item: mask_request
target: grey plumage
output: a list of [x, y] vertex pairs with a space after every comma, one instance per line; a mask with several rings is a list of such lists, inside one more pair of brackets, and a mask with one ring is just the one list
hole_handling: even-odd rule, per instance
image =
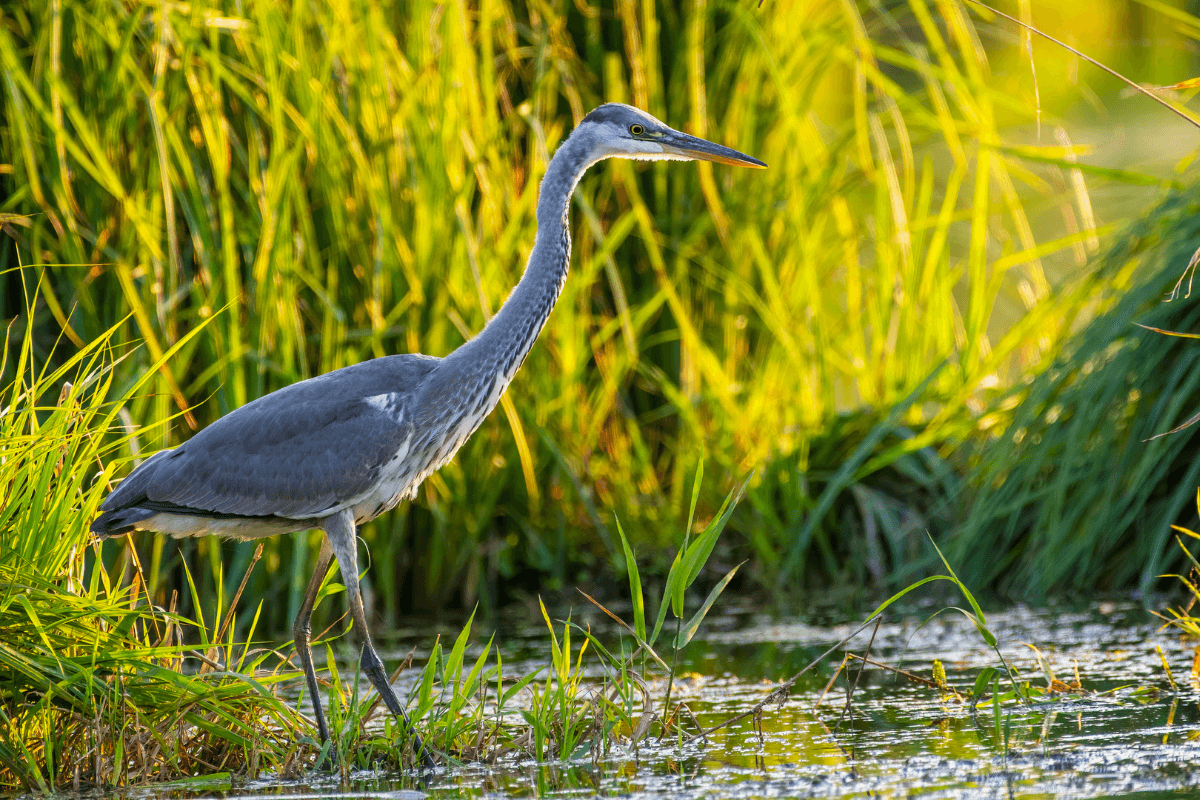
[[398, 410], [414, 405], [414, 395], [441, 360], [424, 356], [398, 355], [372, 360], [293, 384], [255, 400], [214, 422], [177, 448], [160, 452], [142, 464], [106, 500], [92, 530], [109, 534], [122, 532], [114, 527], [118, 513], [136, 507], [161, 513], [176, 513], [217, 519], [248, 518], [246, 536], [252, 536], [258, 520], [291, 520], [305, 527], [315, 527], [313, 520], [341, 510], [349, 502], [368, 493], [381, 481], [381, 474], [406, 439], [413, 436], [414, 422], [397, 417]]
[[[448, 461], [494, 408], [532, 347], [561, 292], [570, 259], [569, 202], [578, 181], [589, 167], [607, 156], [651, 160], [707, 160], [736, 165], [766, 167], [761, 161], [673, 130], [644, 112], [621, 104], [605, 104], [590, 112], [555, 154], [543, 180], [537, 210], [538, 230], [524, 275], [500, 310], [479, 335], [442, 359], [419, 355], [395, 355], [364, 362], [280, 389], [226, 415], [178, 447], [155, 454], [135, 469], [105, 501], [90, 529], [104, 537], [135, 529], [165, 532], [175, 536], [223, 535], [250, 538], [321, 527], [327, 535], [294, 630], [323, 742], [329, 738], [308, 647], [309, 619], [318, 589], [332, 559], [337, 560], [347, 586], [353, 623], [362, 643], [361, 666], [394, 714], [405, 716], [371, 645], [358, 588], [354, 529], [413, 494], [428, 475]], [[417, 738], [418, 750], [429, 756]]]

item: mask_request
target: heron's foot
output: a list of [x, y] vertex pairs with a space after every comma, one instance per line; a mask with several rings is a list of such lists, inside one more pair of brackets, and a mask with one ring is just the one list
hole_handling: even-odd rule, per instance
[[401, 718], [404, 724], [407, 736], [417, 753], [423, 767], [431, 769], [436, 767], [436, 763], [394, 692], [381, 659], [370, 645], [363, 647], [360, 658], [360, 668], [367, 676], [392, 714]]

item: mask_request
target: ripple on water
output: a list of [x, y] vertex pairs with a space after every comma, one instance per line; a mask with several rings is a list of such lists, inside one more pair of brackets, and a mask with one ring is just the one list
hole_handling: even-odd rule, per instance
[[[784, 704], [766, 707], [758, 726], [748, 719], [710, 736], [706, 742], [643, 742], [637, 751], [618, 748], [598, 763], [468, 765], [438, 771], [422, 779], [374, 772], [356, 772], [348, 783], [315, 775], [299, 781], [261, 780], [227, 793], [191, 793], [187, 796], [247, 800], [267, 794], [280, 800], [320, 798], [429, 798], [536, 796], [566, 798], [618, 795], [631, 798], [920, 797], [950, 798], [1186, 796], [1200, 792], [1200, 691], [1188, 679], [1195, 644], [1158, 631], [1157, 621], [1137, 605], [1107, 602], [1089, 610], [1065, 612], [1018, 606], [987, 616], [1001, 652], [1025, 681], [1045, 686], [1035, 652], [1025, 644], [1034, 644], [1059, 678], [1102, 692], [1047, 699], [1030, 707], [1005, 707], [999, 737], [991, 707], [975, 710], [873, 666], [866, 667], [847, 711], [845, 679], [822, 695], [840, 653], [801, 680]], [[785, 679], [855, 628], [854, 624], [824, 626], [752, 613], [714, 622], [711, 634], [691, 645], [673, 690], [707, 727], [753, 707]], [[934, 658], [944, 662], [951, 685], [968, 694], [980, 668], [997, 665], [996, 656], [964, 616], [945, 612], [930, 620], [916, 614], [884, 624], [874, 634], [871, 657], [927, 677]], [[505, 673], [517, 674], [509, 664], [536, 665], [536, 633], [515, 636]], [[1156, 646], [1161, 647], [1180, 685], [1178, 694], [1171, 693]], [[865, 630], [849, 647], [861, 654], [872, 634]]]

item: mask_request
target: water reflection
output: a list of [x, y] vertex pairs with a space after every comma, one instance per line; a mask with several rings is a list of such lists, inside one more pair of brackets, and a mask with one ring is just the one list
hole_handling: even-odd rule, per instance
[[[1006, 658], [1031, 684], [1046, 684], [1030, 642], [1063, 681], [1081, 680], [1088, 692], [1052, 697], [1031, 706], [1005, 708], [998, 725], [990, 709], [975, 709], [877, 667], [865, 666], [848, 708], [844, 675], [824, 694], [838, 656], [800, 680], [783, 704], [767, 706], [759, 718], [743, 720], [700, 741], [643, 741], [636, 751], [622, 748], [597, 763], [587, 760], [562, 764], [510, 763], [443, 768], [421, 779], [373, 772], [355, 773], [347, 785], [332, 777], [312, 776], [299, 781], [262, 780], [227, 791], [172, 792], [177, 795], [247, 799], [267, 795], [286, 800], [321, 798], [589, 797], [618, 795], [632, 798], [769, 797], [1156, 797], [1192, 795], [1200, 788], [1200, 691], [1190, 674], [1194, 644], [1157, 630], [1155, 620], [1137, 605], [1105, 603], [1083, 611], [1039, 610], [1019, 606], [987, 618]], [[750, 609], [719, 621], [705, 640], [693, 643], [684, 659], [674, 695], [687, 700], [702, 726], [709, 727], [753, 706], [823, 650], [853, 630], [853, 624], [817, 625], [760, 614]], [[949, 684], [969, 695], [979, 669], [997, 664], [994, 654], [964, 617], [947, 612], [933, 618], [916, 613], [885, 623], [875, 634], [872, 657], [927, 677], [934, 658], [945, 663]], [[544, 646], [537, 628], [508, 637], [506, 664], [533, 667]], [[1155, 646], [1161, 647], [1176, 678], [1178, 690], [1172, 691]], [[871, 634], [867, 630], [850, 647], [862, 653]], [[394, 643], [393, 655], [407, 655], [406, 643]]]

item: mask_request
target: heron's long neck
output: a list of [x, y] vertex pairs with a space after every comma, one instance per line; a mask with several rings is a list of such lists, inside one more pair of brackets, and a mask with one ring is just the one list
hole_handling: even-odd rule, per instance
[[568, 220], [568, 209], [572, 193], [583, 174], [596, 160], [591, 142], [581, 136], [573, 136], [563, 143], [552, 159], [541, 185], [537, 214], [538, 225], [535, 243], [522, 277], [504, 304], [480, 334], [450, 356], [475, 373], [503, 375], [506, 382], [511, 379], [532, 347], [560, 294], [569, 266], [571, 242]]

